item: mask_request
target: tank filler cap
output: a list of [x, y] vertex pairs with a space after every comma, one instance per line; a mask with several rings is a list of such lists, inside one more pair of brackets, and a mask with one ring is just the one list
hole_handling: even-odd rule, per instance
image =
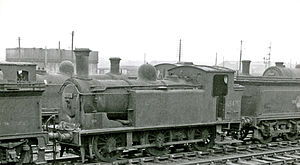
[[144, 64], [140, 66], [138, 70], [138, 79], [152, 81], [156, 81], [157, 75], [156, 76], [156, 71], [155, 67], [149, 64]]
[[62, 61], [59, 66], [59, 73], [60, 73], [72, 76], [74, 73], [74, 66], [72, 62], [70, 61], [64, 60], [66, 61]]

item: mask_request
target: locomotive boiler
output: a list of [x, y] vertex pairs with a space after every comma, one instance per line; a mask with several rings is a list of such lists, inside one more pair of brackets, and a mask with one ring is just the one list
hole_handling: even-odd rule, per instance
[[[56, 120], [57, 118], [58, 112], [60, 111], [61, 107], [62, 96], [59, 92], [60, 89], [62, 85], [66, 80], [74, 75], [74, 66], [72, 62], [70, 61], [65, 60], [60, 63], [59, 68], [59, 72], [57, 73], [48, 73], [44, 70], [38, 70], [37, 75], [36, 74], [37, 81], [42, 82], [46, 84], [45, 88], [45, 92], [43, 92], [41, 101], [42, 119], [43, 123], [47, 124], [49, 123], [45, 123], [50, 120], [52, 117], [56, 116]], [[102, 80], [124, 79], [128, 78], [127, 77], [119, 72], [120, 68], [119, 64], [121, 59], [117, 57], [112, 57], [114, 58], [110, 58], [111, 66], [110, 72], [105, 74], [98, 74], [90, 75], [90, 78]]]
[[85, 158], [94, 159], [98, 159], [104, 161], [111, 161], [119, 157], [124, 150], [133, 149], [143, 149], [148, 153], [152, 155], [158, 155], [166, 153], [170, 151], [170, 147], [186, 147], [190, 149], [201, 150], [206, 149], [214, 144], [216, 136], [226, 129], [238, 131], [239, 125], [242, 87], [234, 84], [233, 78], [234, 74], [233, 70], [220, 67], [198, 66], [182, 66], [174, 68], [170, 71], [172, 76], [165, 80], [157, 80], [156, 69], [147, 63], [139, 67], [137, 80], [101, 80], [91, 79], [88, 73], [88, 68], [87, 61], [89, 53], [89, 49], [75, 49], [77, 75], [67, 80], [63, 85], [61, 89], [62, 97], [62, 109], [59, 115], [60, 124], [56, 133], [51, 133], [50, 137], [58, 140], [63, 147], [71, 148], [79, 153], [83, 162]]
[[263, 76], [268, 77], [277, 77], [294, 78], [299, 78], [300, 76], [300, 65], [296, 65], [296, 67], [294, 68], [287, 68], [284, 64], [283, 62], [276, 62], [275, 65], [268, 68], [264, 71]]

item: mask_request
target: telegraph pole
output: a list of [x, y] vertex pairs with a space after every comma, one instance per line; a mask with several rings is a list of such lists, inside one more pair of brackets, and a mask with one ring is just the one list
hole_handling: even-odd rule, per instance
[[146, 53], [144, 53], [144, 64], [146, 64]]
[[73, 59], [74, 61], [73, 54], [73, 43], [74, 35], [74, 31], [72, 31], [72, 35], [71, 48], [71, 56], [72, 62], [74, 62]]
[[271, 55], [271, 43], [270, 41], [270, 46], [268, 47], [269, 51], [269, 52], [266, 57], [262, 58], [264, 59], [265, 68], [266, 68], [270, 67], [271, 63], [271, 57], [270, 59]]
[[217, 53], [216, 51], [215, 62], [215, 66], [217, 66]]
[[47, 51], [47, 46], [45, 46], [45, 54], [44, 58], [45, 62], [44, 60], [45, 65], [44, 63], [45, 67], [44, 68], [46, 71], [47, 67], [47, 63], [48, 59], [47, 60], [48, 56]]
[[60, 61], [61, 63], [62, 59], [61, 54], [60, 44], [60, 40], [58, 43], [58, 50]]
[[243, 41], [241, 40], [240, 50], [240, 54], [239, 65], [239, 71], [238, 69], [239, 73], [241, 71], [241, 67], [242, 53], [242, 47]]
[[179, 49], [179, 61], [178, 61], [180, 64], [181, 60], [181, 40], [180, 38]]
[[270, 46], [268, 47], [269, 49], [268, 57], [268, 61], [267, 64], [268, 62], [268, 67], [270, 67], [271, 63], [271, 57], [270, 59], [271, 55], [271, 43], [270, 41]]
[[21, 40], [19, 36], [18, 38], [18, 53], [19, 57], [18, 61], [22, 60], [21, 59], [21, 49], [20, 40]]

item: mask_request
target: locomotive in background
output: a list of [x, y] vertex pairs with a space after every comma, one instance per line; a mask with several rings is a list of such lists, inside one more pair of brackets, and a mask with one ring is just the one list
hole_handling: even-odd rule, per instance
[[275, 138], [283, 138], [289, 140], [294, 140], [299, 137], [300, 127], [300, 78], [299, 80], [300, 72], [299, 68], [286, 68], [281, 61], [274, 66], [270, 67], [265, 70], [263, 76], [257, 77], [249, 75], [249, 71], [250, 61], [243, 61], [243, 74], [237, 77], [236, 78], [235, 82], [245, 87], [244, 93], [242, 97], [242, 105], [241, 114], [244, 118], [243, 126], [241, 130], [241, 140], [248, 136], [258, 140], [263, 143], [271, 142]]
[[[244, 60], [243, 63], [242, 73], [236, 75], [234, 82], [244, 87], [244, 91], [242, 95], [241, 103], [241, 115], [242, 117], [240, 134], [239, 139], [243, 140], [247, 139], [257, 140], [263, 143], [267, 143], [276, 138], [282, 138], [288, 140], [294, 140], [298, 138], [300, 129], [299, 125], [300, 121], [300, 92], [299, 88], [300, 84], [300, 70], [298, 65], [295, 69], [285, 67], [282, 62], [277, 62], [275, 66], [270, 67], [266, 69], [262, 76], [252, 76], [249, 74], [250, 64], [250, 60]], [[184, 65], [189, 66], [187, 65], [193, 66], [193, 63], [179, 63], [175, 64], [163, 63], [155, 66], [158, 72], [158, 78], [167, 78], [171, 73], [173, 68]]]
[[[82, 163], [87, 159], [106, 161], [112, 161], [116, 159], [126, 150], [143, 150], [151, 155], [159, 155], [167, 153], [172, 149], [183, 148], [190, 150], [204, 150], [221, 141], [220, 136], [230, 135], [242, 140], [249, 138], [265, 143], [279, 137], [289, 140], [297, 139], [299, 135], [300, 103], [299, 79], [290, 76], [297, 74], [283, 74], [278, 78], [279, 73], [257, 77], [249, 76], [249, 69], [250, 61], [243, 63], [243, 74], [235, 78], [233, 70], [222, 67], [215, 66], [195, 65], [191, 63], [183, 63], [172, 65], [168, 65], [169, 69], [159, 70], [148, 64], [142, 65], [138, 71], [138, 76], [136, 80], [131, 80], [119, 74], [117, 65], [113, 65], [111, 73], [115, 73], [113, 77], [108, 75], [93, 76], [89, 75], [87, 62], [89, 53], [89, 49], [76, 49], [76, 76], [72, 63], [65, 62], [60, 71], [68, 74], [59, 76], [53, 74], [51, 82], [50, 75], [40, 76], [39, 81], [44, 81], [47, 85], [36, 80], [35, 65], [26, 63], [0, 63], [3, 79], [0, 84], [0, 89], [2, 100], [0, 115], [0, 153], [1, 163], [19, 162], [19, 164], [33, 162], [31, 145], [38, 145], [38, 157], [35, 162], [40, 163], [45, 162], [44, 150], [48, 140], [48, 136], [59, 141], [63, 153], [65, 148], [70, 148], [81, 156]], [[51, 106], [57, 106], [59, 126], [54, 127], [54, 132], [43, 133], [41, 123], [41, 107], [48, 108]], [[46, 86], [54, 82], [58, 82], [55, 90], [49, 90], [52, 94], [42, 94]], [[48, 107], [40, 99], [58, 98], [62, 100], [50, 102]], [[157, 70], [161, 73], [167, 73], [162, 77], [158, 77]], [[117, 62], [113, 64], [119, 64], [119, 58], [111, 58]], [[286, 69], [279, 68], [287, 73], [292, 73]]]
[[244, 87], [234, 84], [234, 71], [223, 67], [199, 66], [180, 66], [170, 70], [171, 76], [168, 80], [157, 80], [156, 69], [147, 63], [139, 67], [137, 80], [130, 80], [126, 79], [118, 80], [100, 80], [89, 78], [87, 61], [90, 49], [75, 49], [77, 75], [67, 80], [63, 85], [61, 89], [62, 95], [62, 109], [59, 113], [59, 119], [60, 123], [57, 132], [49, 134], [51, 139], [58, 139], [62, 146], [72, 148], [80, 154], [83, 162], [85, 158], [102, 160], [103, 161], [112, 161], [119, 157], [124, 150], [133, 149], [145, 149], [146, 152], [152, 155], [160, 155], [169, 152], [169, 147], [186, 147], [190, 149], [202, 150], [206, 149], [214, 144], [218, 134], [222, 134], [222, 130], [230, 130], [233, 132], [238, 132], [240, 124], [241, 97]]
[[[0, 69], [2, 73], [2, 78], [0, 81], [0, 164], [12, 163], [16, 163], [20, 164], [25, 163], [45, 163], [45, 153], [44, 151], [48, 141], [48, 133], [42, 131], [42, 127], [40, 107], [40, 100], [42, 93], [45, 89], [45, 85], [36, 81], [36, 65], [28, 63], [18, 63], [0, 62]], [[36, 145], [38, 149], [38, 155], [36, 160], [33, 160], [32, 145]]]

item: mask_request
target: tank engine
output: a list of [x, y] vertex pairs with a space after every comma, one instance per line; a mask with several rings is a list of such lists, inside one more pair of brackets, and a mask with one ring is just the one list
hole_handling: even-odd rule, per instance
[[[13, 163], [33, 163], [33, 161], [37, 163], [45, 162], [44, 152], [48, 139], [48, 134], [42, 131], [41, 115], [40, 108], [40, 99], [44, 89], [44, 84], [36, 82], [36, 76], [35, 71], [36, 65], [27, 63], [16, 63], [0, 62], [0, 69], [3, 75], [2, 79], [0, 81], [0, 147], [0, 164]], [[33, 160], [32, 153], [32, 145], [38, 145], [38, 156], [37, 160]]]
[[[252, 76], [245, 72], [244, 76], [237, 76], [235, 82], [245, 87], [245, 89], [242, 98], [242, 105], [241, 114], [243, 118], [241, 133], [241, 138], [252, 137], [250, 138], [258, 140], [263, 143], [267, 143], [278, 137], [290, 140], [296, 140], [300, 131], [300, 92], [299, 87], [300, 83], [299, 79], [294, 78], [300, 73], [298, 69], [293, 69], [285, 68], [282, 63], [277, 63], [277, 66], [266, 69], [263, 76]], [[245, 70], [249, 72], [249, 67], [250, 61], [245, 66]]]
[[111, 161], [117, 158], [124, 150], [131, 149], [143, 149], [151, 155], [158, 155], [169, 152], [169, 147], [187, 146], [197, 150], [201, 150], [205, 149], [213, 144], [218, 133], [220, 133], [225, 129], [239, 130], [240, 108], [241, 104], [240, 100], [243, 89], [242, 87], [234, 85], [233, 77], [234, 71], [220, 67], [198, 66], [183, 66], [174, 68], [170, 71], [172, 75], [168, 80], [157, 80], [156, 69], [147, 63], [139, 67], [137, 80], [99, 80], [91, 79], [88, 74], [88, 67], [87, 63], [89, 51], [88, 49], [75, 49], [77, 76], [69, 79], [64, 83], [61, 90], [62, 96], [62, 110], [59, 114], [60, 125], [56, 133], [52, 133], [51, 138], [59, 139], [61, 146], [72, 148], [80, 153], [83, 162], [87, 156], [89, 159], [99, 159], [103, 161]]

